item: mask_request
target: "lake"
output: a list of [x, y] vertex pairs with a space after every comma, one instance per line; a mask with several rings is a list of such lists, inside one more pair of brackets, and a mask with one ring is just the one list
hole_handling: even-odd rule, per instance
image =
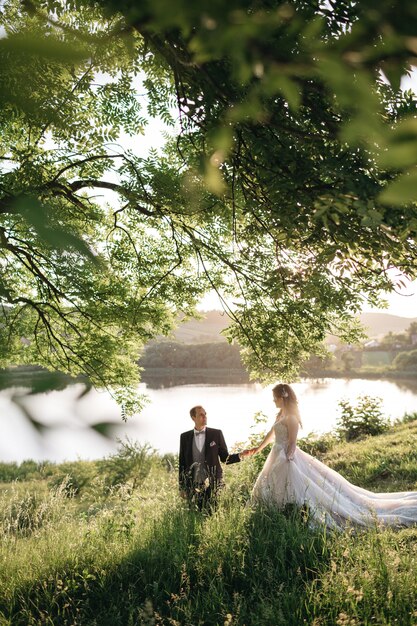
[[[66, 460], [99, 458], [114, 452], [117, 447], [116, 438], [130, 438], [149, 443], [162, 453], [178, 451], [179, 434], [193, 426], [188, 410], [193, 406], [201, 403], [208, 413], [208, 425], [222, 429], [229, 448], [247, 439], [256, 412], [261, 411], [268, 416], [268, 424], [273, 423], [276, 412], [272, 399], [271, 386], [265, 388], [257, 384], [241, 385], [189, 385], [158, 389], [140, 388], [149, 396], [149, 402], [142, 413], [131, 418], [125, 423], [121, 420], [119, 407], [107, 392], [92, 391], [78, 400], [81, 388], [76, 385], [61, 391], [24, 397], [21, 402], [37, 420], [50, 426], [42, 435], [24, 418], [24, 413], [10, 398], [17, 390], [0, 392], [0, 461], [20, 461], [26, 459], [60, 461]], [[355, 402], [358, 396], [365, 394], [382, 398], [384, 412], [392, 418], [402, 417], [405, 412], [417, 412], [417, 383], [356, 379], [324, 379], [319, 381], [307, 380], [292, 385], [298, 396], [303, 425], [300, 437], [312, 432], [327, 432], [333, 428], [339, 415], [338, 401], [345, 398]], [[106, 438], [88, 428], [88, 424], [107, 421], [112, 423], [111, 438]]]

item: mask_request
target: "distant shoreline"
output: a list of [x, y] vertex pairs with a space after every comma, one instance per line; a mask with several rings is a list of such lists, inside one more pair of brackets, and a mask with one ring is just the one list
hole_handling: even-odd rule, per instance
[[[256, 384], [260, 381], [250, 379], [249, 373], [244, 368], [183, 368], [168, 367], [164, 368], [146, 368], [141, 373], [141, 383], [152, 389], [196, 384], [219, 385], [239, 385]], [[301, 380], [338, 379], [348, 379], [383, 380], [394, 382], [406, 382], [417, 385], [417, 371], [391, 371], [379, 372], [361, 371], [355, 368], [348, 371], [325, 369], [316, 369], [309, 372], [302, 372], [300, 376]], [[46, 370], [36, 366], [27, 366], [14, 369], [13, 379], [8, 380], [7, 370], [2, 370], [5, 375], [0, 389], [6, 389], [9, 385], [13, 387], [31, 387], [34, 379], [40, 378]], [[68, 384], [75, 384], [83, 381], [69, 378], [56, 389], [63, 389]]]
[[[190, 384], [220, 384], [224, 385], [231, 384], [255, 384], [260, 381], [251, 380], [246, 370], [221, 368], [150, 368], [143, 371], [141, 377], [141, 382], [145, 383], [148, 387], [157, 389], [162, 387], [179, 386]], [[299, 374], [302, 380], [309, 379], [315, 380], [320, 379], [358, 379], [400, 381], [408, 382], [417, 384], [417, 372], [363, 372], [355, 370], [348, 372], [336, 370], [316, 370], [312, 372]]]
[[417, 382], [417, 371], [397, 371], [375, 372], [367, 372], [358, 370], [354, 370], [347, 372], [336, 370], [316, 370], [313, 372], [300, 374], [300, 378], [305, 379], [305, 378], [312, 379], [332, 378], [337, 379], [352, 379], [387, 380], [395, 381], [396, 380], [407, 380], [411, 382]]

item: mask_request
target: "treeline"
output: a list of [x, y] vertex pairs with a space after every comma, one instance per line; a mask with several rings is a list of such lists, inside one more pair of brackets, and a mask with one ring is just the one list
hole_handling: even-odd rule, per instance
[[225, 343], [182, 344], [175, 342], [164, 342], [160, 343], [152, 343], [148, 345], [139, 361], [140, 366], [145, 370], [153, 368], [173, 368], [240, 369], [245, 370], [240, 357], [240, 350], [238, 346]]
[[157, 343], [149, 343], [139, 361], [139, 365], [143, 370], [141, 376], [142, 380], [148, 384], [155, 387], [167, 385], [194, 383], [244, 383], [249, 382], [249, 375], [241, 360], [240, 349], [237, 345], [231, 345], [227, 343], [211, 343], [189, 344], [168, 341]]
[[[190, 384], [245, 384], [250, 382], [249, 374], [241, 359], [239, 346], [226, 343], [210, 343], [188, 344], [171, 341], [149, 343], [138, 362], [142, 369], [141, 378], [148, 387], [157, 388]], [[322, 358], [313, 356], [304, 363], [300, 371], [301, 376], [353, 376], [358, 375], [402, 377], [415, 377], [417, 370], [417, 350], [401, 351], [397, 348], [387, 351], [380, 347], [371, 349], [357, 348], [347, 346], [336, 350], [330, 357]]]

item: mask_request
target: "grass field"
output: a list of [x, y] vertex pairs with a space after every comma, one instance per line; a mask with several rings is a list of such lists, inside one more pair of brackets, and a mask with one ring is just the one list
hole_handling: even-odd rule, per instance
[[[340, 533], [329, 533], [323, 528], [310, 529], [305, 513], [291, 507], [284, 511], [256, 508], [248, 504], [251, 487], [262, 460], [258, 457], [226, 469], [226, 485], [217, 511], [210, 516], [190, 512], [178, 496], [174, 459], [161, 458], [148, 451], [136, 468], [136, 486], [124, 471], [118, 484], [113, 480], [118, 459], [109, 464], [78, 462], [63, 467], [48, 465], [14, 482], [2, 482], [0, 492], [0, 522], [2, 526], [0, 581], [0, 626], [61, 625], [111, 626], [156, 625], [263, 625], [417, 625], [417, 527], [395, 531], [376, 527], [363, 532], [350, 529]], [[387, 433], [355, 443], [335, 445], [321, 458], [355, 483], [377, 491], [417, 489], [417, 421], [395, 425]]]

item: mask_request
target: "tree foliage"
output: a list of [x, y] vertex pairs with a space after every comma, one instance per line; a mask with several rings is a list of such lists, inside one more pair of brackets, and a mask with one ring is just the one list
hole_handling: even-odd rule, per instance
[[[8, 36], [0, 41], [3, 93], [7, 97], [2, 110], [2, 161], [0, 213], [1, 303], [1, 366], [38, 363], [48, 369], [86, 376], [95, 385], [113, 387], [135, 385], [138, 380], [137, 358], [142, 345], [153, 336], [169, 332], [179, 308], [187, 313], [201, 291], [198, 279], [188, 268], [188, 254], [181, 242], [173, 240], [171, 226], [158, 211], [146, 208], [146, 173], [136, 157], [120, 150], [114, 143], [120, 132], [141, 133], [143, 121], [131, 80], [136, 68], [136, 40], [113, 35], [114, 23], [101, 21], [96, 9], [74, 14], [70, 7], [58, 14], [60, 27], [55, 27], [37, 15], [27, 15], [16, 1], [4, 6], [2, 21]], [[103, 188], [118, 195], [114, 203], [96, 198]], [[163, 172], [150, 161], [146, 166], [150, 176], [163, 177]], [[101, 25], [101, 34], [92, 36], [90, 31]]]
[[341, 413], [337, 423], [336, 432], [337, 436], [342, 440], [351, 441], [368, 436], [373, 436], [381, 434], [388, 430], [390, 424], [389, 420], [384, 414], [381, 407], [382, 403], [381, 398], [373, 397], [364, 395], [358, 398], [356, 405], [352, 405], [348, 400], [341, 400], [339, 403]]
[[153, 368], [204, 368], [226, 370], [231, 368], [244, 371], [241, 360], [239, 347], [236, 345], [230, 345], [226, 343], [219, 343], [182, 344], [178, 342], [167, 341], [159, 343], [151, 343], [144, 352], [140, 360], [140, 366], [145, 370]]
[[412, 350], [407, 352], [399, 352], [393, 361], [393, 368], [398, 370], [409, 371], [416, 371], [417, 367], [417, 350]]
[[[235, 323], [229, 334], [247, 347], [246, 358], [258, 374], [281, 371], [291, 375], [300, 361], [317, 349], [328, 330], [350, 340], [356, 336], [347, 320], [360, 310], [364, 296], [376, 305], [380, 291], [394, 287], [388, 269], [394, 267], [412, 275], [415, 267], [416, 210], [406, 193], [416, 160], [414, 133], [415, 102], [411, 94], [398, 92], [399, 82], [414, 54], [410, 37], [417, 18], [412, 3], [330, 3], [328, 8], [315, 2], [261, 3], [201, 3], [192, 7], [176, 1], [168, 8], [164, 0], [139, 5], [127, 0], [118, 5], [131, 26], [142, 35], [158, 63], [163, 59], [172, 78], [182, 128], [175, 146], [185, 167], [199, 175], [222, 202], [231, 236], [219, 255], [211, 241], [198, 244], [211, 263], [222, 262], [232, 275], [237, 306], [232, 313]], [[116, 6], [107, 0], [100, 3], [112, 12]], [[381, 68], [390, 80], [387, 85], [381, 78]]]
[[[96, 384], [136, 383], [135, 358], [144, 342], [171, 329], [178, 313], [193, 314], [195, 304], [207, 289], [216, 289], [232, 321], [228, 337], [243, 345], [243, 355], [255, 376], [291, 378], [308, 355], [318, 353], [328, 331], [352, 341], [361, 333], [353, 321], [365, 300], [378, 305], [382, 291], [395, 288], [391, 267], [413, 278], [416, 268], [416, 186], [417, 146], [416, 103], [412, 93], [399, 91], [400, 80], [414, 60], [417, 14], [413, 2], [320, 2], [302, 0], [280, 3], [272, 0], [186, 3], [181, 1], [43, 0], [6, 0], [1, 20], [7, 36], [0, 41], [3, 143], [0, 208], [3, 318], [2, 365], [30, 362], [88, 377]], [[152, 152], [146, 157], [113, 146], [121, 132], [139, 135], [145, 121], [131, 82], [140, 72], [146, 94], [147, 114], [174, 125], [163, 154]], [[113, 193], [107, 204], [96, 199], [105, 188]]]

